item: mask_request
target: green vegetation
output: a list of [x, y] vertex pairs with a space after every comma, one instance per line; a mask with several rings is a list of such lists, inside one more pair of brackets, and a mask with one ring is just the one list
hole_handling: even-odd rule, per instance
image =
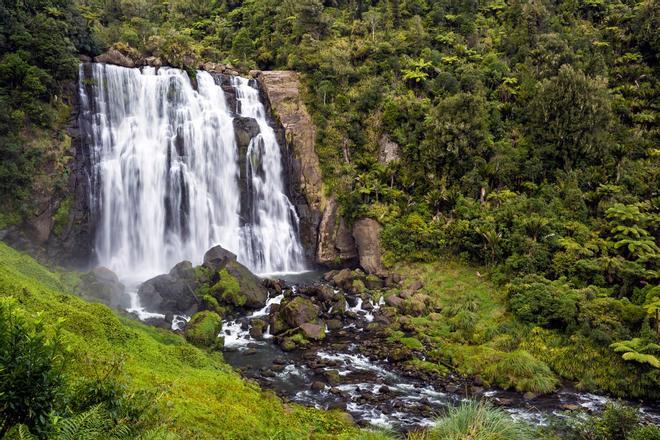
[[[488, 383], [534, 393], [551, 391], [562, 377], [576, 382], [578, 387], [629, 397], [660, 398], [660, 234], [658, 94], [660, 3], [653, 0], [468, 0], [325, 0], [168, 1], [31, 0], [0, 5], [0, 200], [7, 209], [0, 213], [0, 227], [20, 223], [43, 193], [62, 191], [70, 139], [62, 131], [70, 115], [70, 83], [75, 79], [78, 54], [96, 55], [111, 46], [124, 53], [156, 56], [193, 74], [201, 61], [230, 63], [241, 69], [295, 69], [303, 74], [305, 98], [317, 128], [317, 148], [327, 189], [335, 194], [347, 223], [361, 217], [373, 217], [383, 225], [382, 240], [387, 265], [407, 276], [424, 280], [424, 297], [405, 299], [406, 319], [390, 330], [389, 341], [407, 353], [425, 351], [427, 361], [410, 360], [418, 368], [441, 373], [450, 367]], [[74, 352], [66, 377], [88, 377], [116, 357], [123, 359], [118, 380], [130, 393], [157, 385], [165, 393], [157, 404], [166, 418], [155, 423], [184, 436], [234, 436], [341, 430], [333, 417], [297, 408], [288, 413], [278, 401], [241, 382], [218, 358], [185, 343], [182, 338], [151, 330], [69, 296], [63, 279], [6, 248], [0, 248], [2, 295], [16, 297], [11, 316], [24, 316], [24, 328], [36, 328], [63, 315], [62, 336]], [[241, 305], [245, 302], [231, 276], [221, 275], [214, 292], [201, 292], [205, 302], [220, 315], [223, 301]], [[55, 233], [64, 230], [71, 202], [66, 198], [55, 214]], [[379, 150], [389, 141], [396, 143], [397, 158], [387, 163], [379, 160]], [[98, 418], [91, 404], [62, 416]], [[635, 438], [646, 434], [624, 433], [601, 438]]]
[[189, 323], [186, 327], [184, 334], [185, 338], [194, 345], [205, 347], [216, 347], [218, 344], [218, 336], [222, 328], [222, 323], [221, 318], [216, 312], [206, 310], [205, 311], [199, 312], [192, 316]]
[[[33, 434], [50, 433], [56, 438], [67, 438], [64, 434], [70, 424], [104, 432], [113, 429], [119, 434], [128, 430], [130, 438], [168, 438], [166, 432], [185, 438], [306, 438], [311, 435], [345, 438], [353, 438], [356, 432], [340, 413], [319, 411], [283, 403], [272, 394], [260, 391], [256, 385], [246, 382], [222, 361], [220, 354], [201, 350], [187, 343], [181, 336], [146, 326], [127, 318], [119, 317], [104, 305], [87, 303], [69, 294], [61, 275], [47, 270], [28, 257], [0, 243], [0, 302], [2, 309], [0, 366], [3, 394], [18, 388], [27, 397], [15, 400], [15, 394], [0, 395], [0, 399], [10, 398], [14, 405], [24, 402], [31, 410], [26, 418], [23, 407], [16, 407], [17, 417], [3, 411], [2, 429], [10, 429], [9, 423], [25, 423]], [[22, 362], [7, 362], [7, 356], [16, 356], [39, 367], [40, 380], [21, 374]], [[6, 345], [7, 337], [18, 339], [17, 344]], [[67, 350], [55, 349], [62, 344]]]
[[432, 428], [426, 437], [429, 440], [461, 440], [469, 438], [475, 440], [529, 440], [537, 438], [526, 426], [515, 422], [503, 411], [478, 402], [467, 402], [450, 409], [445, 417], [438, 420], [434, 428]]

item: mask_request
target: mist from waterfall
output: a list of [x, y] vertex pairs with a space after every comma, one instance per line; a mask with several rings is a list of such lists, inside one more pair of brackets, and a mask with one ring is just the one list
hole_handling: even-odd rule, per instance
[[[217, 243], [238, 255], [239, 260], [255, 272], [288, 272], [304, 270], [303, 252], [297, 234], [297, 215], [285, 193], [280, 150], [273, 130], [269, 125], [258, 93], [245, 78], [232, 78], [232, 85], [236, 88], [240, 115], [257, 119], [261, 133], [252, 139], [246, 157], [239, 157], [233, 125], [233, 115], [217, 78], [202, 70], [196, 73], [197, 90], [185, 72], [177, 69], [144, 67], [142, 71], [104, 64], [80, 66], [81, 133], [90, 153], [90, 206], [96, 226], [95, 250], [99, 264], [108, 267], [125, 279], [141, 281], [166, 271], [183, 259], [199, 264], [205, 251]], [[240, 161], [248, 161], [248, 208], [250, 219], [241, 219]]]

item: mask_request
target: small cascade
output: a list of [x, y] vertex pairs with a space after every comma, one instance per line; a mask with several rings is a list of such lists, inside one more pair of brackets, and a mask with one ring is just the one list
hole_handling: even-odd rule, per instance
[[[115, 271], [127, 284], [132, 285], [167, 271], [179, 261], [188, 260], [198, 265], [207, 249], [218, 244], [235, 253], [240, 261], [255, 273], [300, 271], [306, 268], [298, 235], [298, 217], [285, 192], [282, 159], [274, 131], [269, 125], [258, 92], [247, 79], [235, 77], [230, 80], [238, 95], [238, 116], [228, 107], [222, 86], [223, 78], [203, 71], [196, 72], [195, 88], [187, 73], [178, 69], [145, 67], [141, 70], [94, 63], [80, 65], [80, 124], [83, 144], [89, 148], [90, 207], [96, 230], [94, 247], [98, 263]], [[255, 118], [261, 132], [252, 139], [246, 157], [239, 157], [233, 121], [237, 116]], [[245, 161], [250, 174], [248, 202], [241, 201], [240, 166]], [[249, 218], [241, 220], [241, 212], [249, 212]]]

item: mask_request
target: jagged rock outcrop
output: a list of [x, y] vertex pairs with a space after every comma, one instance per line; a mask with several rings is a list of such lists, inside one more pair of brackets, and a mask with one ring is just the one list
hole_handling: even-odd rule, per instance
[[95, 62], [111, 64], [131, 68], [136, 67], [135, 61], [115, 48], [111, 48], [106, 52], [94, 58]]
[[380, 138], [378, 143], [379, 147], [378, 154], [378, 159], [380, 163], [386, 164], [393, 161], [400, 159], [400, 149], [399, 145], [391, 140], [387, 134], [383, 134]]
[[359, 256], [360, 265], [367, 273], [379, 275], [384, 273], [384, 271], [381, 260], [380, 234], [382, 227], [376, 220], [368, 218], [363, 218], [356, 221], [353, 227], [353, 236], [356, 243]]
[[345, 220], [339, 216], [337, 211], [338, 207], [334, 198], [329, 198], [319, 227], [318, 234], [317, 262], [329, 266], [334, 266], [344, 264], [356, 264], [358, 255], [354, 239], [352, 233]]

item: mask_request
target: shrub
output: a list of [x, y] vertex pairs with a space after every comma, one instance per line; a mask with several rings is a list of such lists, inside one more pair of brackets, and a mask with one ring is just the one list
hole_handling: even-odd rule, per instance
[[508, 307], [515, 316], [522, 321], [546, 327], [552, 327], [565, 329], [575, 323], [578, 311], [577, 306], [580, 296], [578, 292], [563, 281], [550, 281], [540, 276], [531, 275], [516, 279], [507, 287], [508, 301]]
[[534, 438], [528, 427], [516, 422], [502, 410], [494, 408], [485, 403], [470, 401], [449, 409], [447, 415], [437, 421], [435, 426], [430, 431], [428, 436], [429, 440], [462, 440], [466, 439], [477, 440], [525, 440]]
[[14, 299], [2, 298], [0, 302], [0, 439], [13, 425], [24, 424], [37, 433], [44, 433], [48, 430], [49, 414], [55, 407], [63, 392], [63, 383], [64, 351], [60, 331], [61, 320], [52, 332], [46, 327], [41, 315], [31, 319], [21, 314]]
[[506, 354], [498, 361], [484, 370], [484, 378], [488, 381], [506, 389], [513, 388], [520, 392], [545, 393], [553, 391], [558, 384], [558, 380], [547, 365], [524, 350], [518, 350]]

